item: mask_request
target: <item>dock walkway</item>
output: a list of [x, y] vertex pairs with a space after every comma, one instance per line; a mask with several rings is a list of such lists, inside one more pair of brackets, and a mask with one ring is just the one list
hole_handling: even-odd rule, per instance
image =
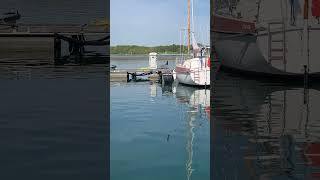
[[[77, 58], [75, 60], [80, 62], [85, 53], [86, 53], [85, 46], [108, 46], [110, 41], [110, 35], [108, 27], [105, 25], [98, 25], [76, 24], [16, 24], [12, 25], [8, 24], [0, 24], [0, 42], [6, 42], [10, 40], [10, 47], [14, 46], [18, 48], [31, 48], [28, 46], [33, 46], [35, 50], [43, 48], [40, 45], [45, 45], [51, 47], [53, 49], [53, 53], [52, 53], [55, 64], [64, 64], [68, 62], [68, 57], [72, 56]], [[62, 51], [62, 41], [67, 42], [70, 55], [63, 56]], [[3, 51], [7, 51], [7, 47], [2, 45]], [[40, 44], [39, 46], [34, 45], [38, 42]], [[44, 41], [48, 42], [45, 44]]]
[[[120, 70], [114, 69], [116, 70], [110, 70], [110, 81], [124, 81], [129, 82], [136, 79], [136, 77], [143, 76], [148, 76], [148, 80], [153, 81], [161, 81], [169, 79], [169, 81], [173, 81], [172, 72], [172, 70], [170, 69], [157, 69], [153, 70], [141, 69], [118, 69]], [[131, 75], [131, 79], [130, 77]]]

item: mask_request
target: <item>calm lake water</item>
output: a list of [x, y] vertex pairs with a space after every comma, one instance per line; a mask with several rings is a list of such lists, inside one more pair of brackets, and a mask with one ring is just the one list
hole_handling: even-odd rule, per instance
[[200, 89], [178, 85], [168, 86], [162, 86], [161, 84], [149, 82], [141, 82], [119, 83], [113, 82], [111, 85], [111, 115], [110, 130], [111, 128], [110, 152], [111, 180], [119, 180], [128, 179], [135, 180], [164, 179], [168, 180], [189, 179], [210, 179], [210, 123], [209, 119], [210, 111], [210, 90]]
[[108, 86], [106, 78], [106, 68], [96, 66], [55, 68], [35, 67], [22, 69], [22, 67], [5, 71], [3, 66], [1, 66], [0, 83], [0, 98], [2, 103], [0, 105], [0, 118], [1, 140], [2, 144], [0, 149], [1, 169], [0, 179], [75, 179], [106, 179], [108, 172], [107, 161], [108, 163], [108, 124], [107, 119], [108, 115], [107, 110], [108, 106], [107, 91]]
[[[106, 76], [108, 69], [105, 65], [94, 65], [82, 66], [76, 65], [54, 66], [50, 55], [46, 50], [32, 49], [26, 45], [26, 49], [22, 48], [13, 53], [2, 50], [0, 61], [0, 97], [1, 101], [0, 108], [1, 149], [0, 147], [1, 170], [0, 179], [64, 179], [68, 180], [73, 179], [82, 180], [95, 179], [108, 180], [108, 155], [109, 150], [108, 143], [109, 138], [108, 115], [108, 82]], [[85, 1], [81, 0], [59, 1], [43, 0], [45, 1], [3, 0], [0, 9], [0, 14], [13, 10], [18, 10], [22, 14], [21, 23], [86, 23], [97, 18], [106, 17], [109, 9], [106, 1]], [[5, 47], [6, 41], [1, 40], [0, 47]]]
[[60, 23], [83, 24], [88, 23], [92, 21], [97, 18], [109, 18], [109, 14], [110, 10], [109, 5], [110, 0], [93, 0], [89, 1], [85, 0], [70, 0], [66, 1], [62, 0], [40, 0], [42, 1], [34, 0], [27, 0], [29, 1], [21, 0], [2, 0], [2, 5], [0, 8], [0, 14], [5, 13], [9, 11], [14, 11], [18, 10], [21, 15], [21, 19], [18, 23], [45, 23], [62, 24]]
[[243, 78], [238, 75], [226, 73], [220, 73], [214, 87], [215, 90], [212, 99], [212, 127], [211, 131], [212, 143], [211, 150], [213, 179], [226, 179], [230, 180], [243, 179], [270, 179], [275, 180], [298, 179], [319, 179], [320, 175], [320, 133], [319, 129], [320, 125], [319, 113], [320, 97], [320, 86], [314, 86], [309, 89], [305, 89], [301, 86], [303, 82], [293, 85], [282, 83], [268, 82], [260, 80], [252, 80]]

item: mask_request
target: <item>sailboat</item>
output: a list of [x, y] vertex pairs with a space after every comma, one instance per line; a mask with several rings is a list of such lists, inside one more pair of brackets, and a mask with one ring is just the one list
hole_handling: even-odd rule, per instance
[[320, 52], [318, 48], [320, 44], [320, 38], [319, 34], [320, 26], [319, 21], [320, 11], [319, 0], [302, 0], [258, 0], [254, 1], [250, 0], [214, 0], [211, 18], [211, 38], [219, 59], [222, 66], [230, 69], [275, 77], [276, 76], [302, 76], [307, 73], [311, 76], [320, 76], [320, 62], [319, 60]]
[[[174, 79], [176, 79], [179, 83], [187, 85], [196, 86], [210, 86], [210, 48], [206, 47], [199, 47], [195, 39], [194, 31], [194, 27], [193, 29], [192, 36], [192, 54], [190, 58], [190, 54], [191, 37], [190, 18], [190, 0], [188, 0], [188, 29], [187, 27], [188, 33], [188, 57], [186, 57], [190, 59], [180, 59], [180, 63], [179, 61], [176, 65], [175, 71], [174, 69], [173, 73]], [[192, 18], [193, 16], [193, 2], [192, 4]], [[193, 28], [194, 26], [194, 22], [192, 22]]]

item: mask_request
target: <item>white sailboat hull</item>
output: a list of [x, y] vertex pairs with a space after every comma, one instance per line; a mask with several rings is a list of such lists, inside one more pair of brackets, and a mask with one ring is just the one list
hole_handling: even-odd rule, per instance
[[182, 64], [177, 65], [175, 70], [174, 70], [176, 78], [176, 80], [180, 83], [188, 85], [197, 86], [209, 86], [210, 84], [210, 67], [207, 66], [207, 59], [205, 58], [199, 59], [201, 58], [195, 58], [187, 60]]
[[[206, 71], [202, 70], [203, 71], [199, 71], [199, 74], [203, 74], [199, 76], [199, 79], [195, 79], [193, 73], [188, 72], [186, 73], [176, 72], [176, 79], [177, 79], [179, 83], [188, 85], [197, 86], [209, 86], [210, 84], [210, 70]], [[205, 79], [206, 77], [204, 76], [207, 76], [207, 79]]]
[[[297, 47], [302, 43], [297, 39], [292, 38], [286, 53], [287, 59], [286, 65], [280, 60], [269, 63], [268, 56], [267, 45], [268, 47], [267, 37], [257, 37], [253, 35], [248, 35], [231, 39], [227, 37], [231, 35], [223, 33], [214, 33], [214, 36], [218, 36], [220, 39], [215, 41], [215, 49], [222, 66], [238, 70], [258, 73], [276, 75], [298, 76], [304, 74], [304, 65], [308, 66], [308, 63], [306, 57], [300, 53], [300, 47]], [[320, 62], [316, 56], [316, 54], [318, 58], [320, 51], [311, 49], [309, 51], [314, 53], [310, 56], [309, 65], [309, 74], [313, 74], [317, 75], [320, 71]]]
[[[308, 32], [306, 27], [298, 26], [292, 26], [288, 24], [281, 26], [278, 20], [262, 23], [258, 26], [255, 22], [216, 15], [212, 15], [215, 23], [211, 25], [213, 30], [212, 39], [216, 52], [222, 66], [238, 70], [272, 75], [301, 76], [305, 73], [305, 66], [310, 75], [320, 75], [320, 62], [319, 60], [320, 52], [318, 48], [320, 44], [320, 37], [319, 35], [320, 25], [313, 23]], [[269, 24], [267, 23], [279, 23], [277, 24]]]
[[273, 74], [292, 74], [280, 70], [274, 67], [270, 64], [267, 61], [263, 56], [256, 42], [256, 37], [248, 35], [246, 36], [232, 39], [228, 39], [228, 34], [222, 33], [214, 33], [214, 37], [219, 37], [219, 40], [215, 40], [215, 49], [222, 66], [238, 70], [245, 71], [260, 73]]

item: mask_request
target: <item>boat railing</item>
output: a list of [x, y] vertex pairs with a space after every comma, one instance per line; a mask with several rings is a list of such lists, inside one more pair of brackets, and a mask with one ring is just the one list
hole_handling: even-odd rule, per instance
[[[273, 21], [269, 20], [271, 21], [264, 21], [264, 23], [260, 23], [260, 26], [257, 27], [258, 36], [264, 36], [270, 34], [268, 33], [275, 34], [279, 34], [284, 32], [282, 31], [289, 32], [293, 32], [298, 31], [302, 32], [304, 29], [304, 27], [291, 26], [291, 25], [285, 23], [285, 27], [287, 27], [284, 29], [280, 27], [276, 28], [273, 28], [272, 32], [268, 32], [268, 28], [269, 24], [276, 24], [281, 22], [279, 21]], [[320, 30], [320, 28], [319, 24], [312, 24], [314, 25], [309, 25], [307, 28], [310, 30], [317, 31], [315, 30]], [[318, 27], [313, 27], [316, 26]]]
[[[286, 54], [287, 50], [286, 43], [286, 26], [284, 22], [272, 22], [268, 24], [268, 62], [270, 65], [272, 61], [282, 61], [284, 71], [286, 71]], [[276, 29], [271, 27], [275, 26], [280, 29], [282, 33], [278, 33], [282, 36], [276, 38], [272, 32]]]
[[[256, 36], [263, 36], [271, 34], [273, 35], [275, 34], [279, 34], [284, 32], [284, 30], [275, 30], [271, 32], [267, 32], [269, 31], [266, 29], [261, 31], [266, 31], [262, 33], [260, 33]], [[299, 31], [303, 31], [303, 28], [289, 28], [291, 29], [286, 29], [285, 32], [290, 32]], [[320, 31], [320, 28], [319, 29]]]
[[176, 63], [177, 64], [181, 64], [185, 61], [185, 57], [181, 56], [177, 57], [176, 58], [175, 64]]

